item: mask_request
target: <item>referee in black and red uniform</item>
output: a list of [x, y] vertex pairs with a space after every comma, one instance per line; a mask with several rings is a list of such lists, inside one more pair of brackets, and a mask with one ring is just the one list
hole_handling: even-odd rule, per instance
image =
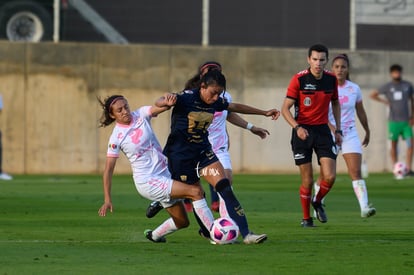
[[[318, 220], [323, 223], [327, 222], [327, 217], [323, 208], [321, 201], [326, 194], [330, 191], [334, 183], [336, 175], [336, 164], [337, 150], [336, 145], [340, 145], [342, 140], [342, 132], [339, 128], [335, 132], [335, 141], [333, 138], [328, 123], [328, 118], [329, 106], [331, 102], [334, 117], [337, 125], [341, 125], [340, 116], [340, 106], [338, 98], [337, 80], [334, 74], [330, 73], [324, 69], [328, 61], [328, 48], [323, 45], [317, 44], [310, 47], [308, 51], [308, 59], [309, 68], [298, 73], [293, 76], [288, 87], [286, 96], [281, 111], [283, 116], [292, 128], [291, 145], [295, 162], [299, 168], [301, 176], [300, 197], [303, 213], [303, 218], [301, 224], [304, 227], [314, 227], [313, 221], [310, 215], [310, 205], [312, 205], [316, 212]], [[313, 175], [312, 156], [314, 151], [317, 156], [318, 164], [320, 165], [321, 177], [320, 190], [316, 196], [312, 198]], [[294, 116], [289, 110], [294, 106]]]

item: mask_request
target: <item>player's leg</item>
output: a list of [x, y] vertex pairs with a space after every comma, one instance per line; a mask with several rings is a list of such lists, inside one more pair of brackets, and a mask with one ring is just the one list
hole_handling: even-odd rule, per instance
[[267, 235], [263, 234], [259, 235], [253, 234], [249, 229], [246, 216], [244, 210], [235, 195], [232, 189], [229, 179], [224, 177], [224, 171], [223, 167], [219, 161], [215, 161], [217, 162], [212, 163], [200, 170], [201, 174], [209, 183], [213, 185], [215, 189], [219, 194], [225, 202], [226, 207], [229, 217], [235, 221], [239, 228], [241, 234], [246, 244], [261, 243], [267, 239]]
[[390, 154], [391, 159], [393, 167], [398, 161], [398, 141], [400, 133], [399, 127], [397, 122], [388, 122], [388, 137], [391, 143]]
[[359, 203], [360, 208], [362, 217], [368, 217], [373, 216], [376, 212], [375, 208], [371, 207], [368, 200], [368, 193], [366, 183], [364, 179], [362, 179], [361, 173], [362, 155], [358, 153], [347, 153], [343, 155], [344, 159], [346, 163], [348, 169], [348, 173], [351, 179], [354, 192]]
[[413, 146], [414, 148], [413, 139], [413, 133], [411, 125], [407, 122], [405, 125], [403, 132], [403, 138], [405, 139], [406, 143], [406, 163], [408, 170], [407, 176], [411, 176], [410, 177], [414, 176], [414, 172], [412, 170]]
[[213, 214], [208, 206], [207, 202], [204, 195], [204, 192], [199, 182], [190, 185], [179, 181], [174, 180], [174, 182], [171, 191], [171, 198], [186, 198], [193, 202], [192, 203], [194, 209], [194, 213], [198, 223], [201, 225], [207, 235], [209, 235], [209, 230], [214, 220]]
[[[219, 212], [221, 217], [227, 217], [228, 215], [227, 207], [226, 206], [225, 202], [218, 193], [220, 203]], [[232, 180], [233, 176], [232, 172], [232, 168], [228, 169], [225, 168], [224, 170], [226, 179], [229, 179], [230, 183], [233, 189]]]
[[189, 226], [189, 221], [182, 201], [178, 201], [173, 205], [165, 209], [169, 213], [170, 217], [166, 220], [154, 230], [145, 230], [144, 234], [145, 234], [146, 238], [154, 242], [166, 242], [165, 236], [174, 232], [180, 229], [185, 228]]
[[302, 209], [303, 217], [301, 224], [304, 227], [313, 227], [313, 223], [312, 219], [310, 215], [310, 209], [312, 192], [313, 180], [313, 168], [311, 162], [307, 162], [302, 164], [298, 164], [299, 169], [301, 177], [301, 184], [299, 190], [300, 201]]

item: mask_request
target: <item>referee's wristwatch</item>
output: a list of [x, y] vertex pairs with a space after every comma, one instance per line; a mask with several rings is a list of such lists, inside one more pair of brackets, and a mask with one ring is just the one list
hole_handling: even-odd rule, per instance
[[335, 134], [341, 134], [339, 135], [343, 136], [343, 134], [342, 130], [335, 130]]

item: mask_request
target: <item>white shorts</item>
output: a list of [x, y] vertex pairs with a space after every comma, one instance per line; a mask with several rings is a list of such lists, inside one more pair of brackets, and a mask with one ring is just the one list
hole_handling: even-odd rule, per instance
[[140, 195], [152, 201], [156, 201], [160, 202], [163, 207], [166, 208], [170, 207], [182, 199], [171, 199], [171, 192], [173, 181], [171, 178], [162, 176], [155, 176], [148, 179], [148, 181], [144, 183], [135, 183], [136, 188]]
[[224, 151], [215, 152], [216, 155], [222, 165], [224, 169], [227, 169], [232, 170], [231, 160], [229, 151], [226, 150]]
[[362, 154], [362, 144], [358, 134], [357, 130], [354, 126], [352, 129], [348, 129], [347, 131], [344, 131], [344, 136], [343, 136], [341, 148], [342, 154], [353, 153], [357, 153]]

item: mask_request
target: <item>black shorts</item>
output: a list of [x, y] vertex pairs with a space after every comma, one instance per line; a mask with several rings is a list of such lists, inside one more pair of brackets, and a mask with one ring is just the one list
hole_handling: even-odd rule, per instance
[[168, 164], [169, 170], [172, 176], [172, 179], [186, 183], [193, 184], [199, 182], [200, 176], [200, 170], [205, 167], [215, 162], [219, 161], [217, 157], [211, 148], [209, 150], [204, 150], [200, 153], [196, 155], [192, 154], [182, 157], [171, 155], [168, 159]]
[[297, 135], [296, 130], [293, 129], [292, 132], [291, 145], [296, 166], [307, 163], [312, 162], [312, 155], [314, 151], [318, 159], [318, 163], [320, 163], [320, 158], [325, 157], [330, 158], [336, 160], [338, 151], [332, 135], [328, 125], [324, 124], [322, 125], [301, 125], [301, 127], [306, 129], [309, 134], [308, 138], [305, 140], [301, 140]]

